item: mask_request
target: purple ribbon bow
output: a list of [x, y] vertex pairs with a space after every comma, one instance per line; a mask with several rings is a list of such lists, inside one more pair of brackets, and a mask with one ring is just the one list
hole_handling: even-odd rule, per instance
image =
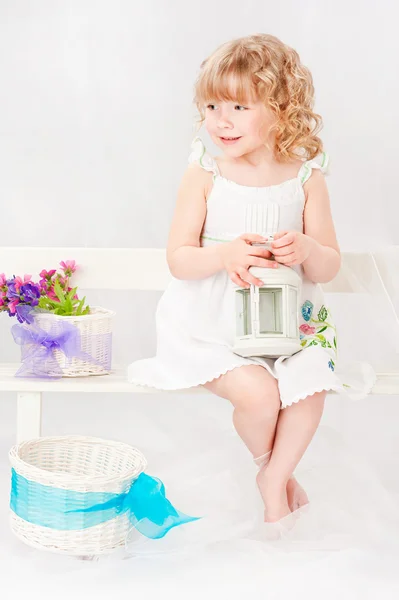
[[57, 321], [51, 324], [50, 331], [45, 331], [33, 322], [29, 326], [14, 324], [11, 329], [15, 342], [22, 346], [22, 364], [15, 376], [19, 377], [54, 378], [62, 378], [63, 371], [55, 357], [54, 350], [57, 349], [63, 352], [70, 363], [74, 357], [75, 358], [95, 363], [101, 366], [100, 362], [85, 352], [81, 351], [81, 341], [79, 328], [65, 321]]

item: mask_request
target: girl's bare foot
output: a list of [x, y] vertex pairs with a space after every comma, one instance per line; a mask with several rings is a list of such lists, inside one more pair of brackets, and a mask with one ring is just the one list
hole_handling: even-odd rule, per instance
[[291, 511], [294, 511], [305, 505], [309, 503], [308, 497], [305, 491], [295, 478], [293, 476], [288, 480], [286, 488], [288, 503]]
[[267, 468], [265, 467], [258, 472], [256, 479], [265, 506], [264, 517], [264, 521], [270, 523], [277, 522], [291, 513], [291, 512], [288, 502], [286, 484], [281, 485], [277, 483], [268, 475]]

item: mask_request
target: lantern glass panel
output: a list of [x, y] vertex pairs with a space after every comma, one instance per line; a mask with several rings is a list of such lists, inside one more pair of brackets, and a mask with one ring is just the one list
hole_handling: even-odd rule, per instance
[[251, 302], [250, 289], [241, 289], [236, 291], [236, 327], [238, 336], [244, 336], [252, 334], [251, 310]]
[[299, 324], [298, 321], [298, 294], [296, 289], [290, 286], [289, 291], [289, 311], [290, 337], [293, 338], [297, 337]]
[[266, 334], [283, 333], [283, 297], [282, 288], [259, 288], [259, 334]]

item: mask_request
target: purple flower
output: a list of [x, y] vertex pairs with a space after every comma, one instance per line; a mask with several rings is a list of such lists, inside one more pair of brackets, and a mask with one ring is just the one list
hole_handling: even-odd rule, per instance
[[27, 284], [22, 285], [20, 289], [20, 293], [22, 297], [22, 301], [28, 303], [32, 306], [36, 306], [41, 295], [40, 289], [37, 284], [29, 283], [25, 283]]
[[29, 282], [32, 283], [31, 280], [32, 276], [27, 274], [25, 274], [24, 277], [23, 281], [22, 278], [18, 276], [16, 278], [14, 275], [14, 281], [16, 290], [18, 290], [25, 284]]
[[20, 297], [19, 293], [16, 288], [16, 285], [13, 280], [11, 280], [8, 282], [8, 287], [7, 296], [10, 300], [13, 299], [18, 298]]

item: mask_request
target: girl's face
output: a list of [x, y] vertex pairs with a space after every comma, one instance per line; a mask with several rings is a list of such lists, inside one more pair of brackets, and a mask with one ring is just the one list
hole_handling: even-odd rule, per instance
[[[233, 101], [212, 101], [205, 106], [205, 126], [214, 143], [230, 156], [237, 157], [255, 151], [267, 143], [274, 148], [273, 139], [274, 135], [268, 133], [275, 121], [275, 117], [271, 110], [265, 107], [261, 101], [254, 101], [241, 105]], [[225, 138], [239, 138], [235, 141], [229, 141]]]

